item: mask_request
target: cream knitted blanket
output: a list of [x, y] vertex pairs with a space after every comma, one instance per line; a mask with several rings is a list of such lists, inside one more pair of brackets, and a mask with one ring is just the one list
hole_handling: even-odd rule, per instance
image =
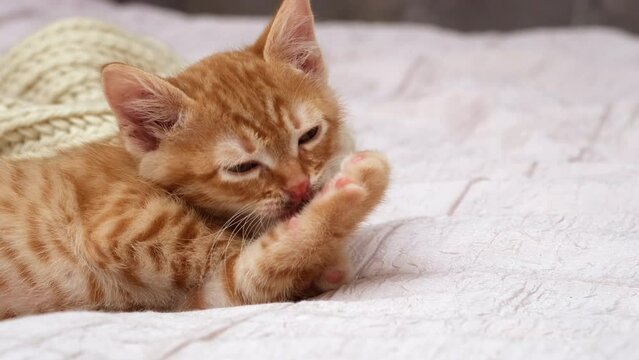
[[69, 148], [83, 143], [108, 139], [116, 133], [117, 127], [113, 116], [102, 95], [99, 71], [102, 65], [111, 62], [124, 62], [156, 73], [167, 74], [177, 71], [181, 63], [170, 51], [155, 42], [128, 34], [114, 27], [97, 21], [85, 19], [67, 19], [51, 25], [22, 41], [0, 59], [0, 156], [18, 158], [52, 155], [58, 149]]

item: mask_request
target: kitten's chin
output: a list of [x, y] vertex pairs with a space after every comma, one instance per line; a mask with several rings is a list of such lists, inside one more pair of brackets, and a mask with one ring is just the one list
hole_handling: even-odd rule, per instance
[[278, 220], [282, 221], [287, 220], [299, 214], [315, 197], [319, 192], [322, 186], [314, 187], [307, 197], [306, 197], [301, 201], [293, 203], [288, 203], [281, 208], [279, 212]]
[[277, 222], [285, 221], [300, 213], [302, 210], [304, 205], [300, 203], [300, 204], [296, 206], [288, 205], [283, 206], [280, 208], [263, 215], [263, 217], [269, 220]]
[[[270, 199], [266, 200], [251, 212], [257, 217], [261, 219], [264, 223], [275, 223], [287, 220], [299, 214], [320, 192], [323, 187], [323, 182], [318, 182], [313, 185], [309, 194], [301, 201], [288, 201], [284, 199]], [[237, 217], [237, 213], [233, 212], [228, 217]], [[238, 205], [238, 209], [243, 209], [242, 205]]]

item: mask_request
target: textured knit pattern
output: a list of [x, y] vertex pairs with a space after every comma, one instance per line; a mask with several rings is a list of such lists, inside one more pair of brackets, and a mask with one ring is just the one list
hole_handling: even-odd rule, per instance
[[103, 97], [100, 80], [100, 67], [109, 62], [122, 62], [138, 66], [152, 72], [166, 74], [176, 72], [179, 68], [180, 61], [165, 48], [149, 40], [130, 35], [114, 27], [97, 21], [85, 19], [70, 19], [58, 22], [34, 34], [17, 45], [0, 59], [0, 156], [16, 157], [45, 156], [53, 154], [55, 150], [72, 147], [87, 142], [99, 141], [113, 137], [117, 130], [114, 118]]

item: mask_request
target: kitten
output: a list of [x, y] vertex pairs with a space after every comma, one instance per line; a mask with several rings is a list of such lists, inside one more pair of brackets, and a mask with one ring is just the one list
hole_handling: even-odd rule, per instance
[[0, 318], [71, 309], [118, 311], [141, 310], [173, 311], [301, 299], [341, 285], [348, 279], [348, 261], [344, 255], [344, 240], [381, 199], [388, 183], [389, 168], [383, 156], [369, 151], [346, 156], [351, 150], [337, 99], [327, 84], [323, 60], [315, 39], [312, 13], [308, 0], [285, 0], [266, 30], [253, 46], [241, 51], [217, 54], [203, 60], [167, 80], [124, 64], [108, 64], [102, 70], [105, 95], [119, 123], [121, 143], [93, 144], [59, 154], [55, 158], [18, 161], [0, 160]]

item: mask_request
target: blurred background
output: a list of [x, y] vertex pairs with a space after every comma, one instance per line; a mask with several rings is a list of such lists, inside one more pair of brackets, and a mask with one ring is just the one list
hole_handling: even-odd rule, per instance
[[[347, 20], [428, 23], [464, 31], [514, 30], [524, 28], [558, 26], [609, 25], [639, 33], [639, 0], [314, 0], [313, 7], [319, 20]], [[280, 0], [113, 0], [121, 3], [142, 2], [164, 6], [190, 13], [205, 13], [247, 15], [270, 15], [277, 6]]]

